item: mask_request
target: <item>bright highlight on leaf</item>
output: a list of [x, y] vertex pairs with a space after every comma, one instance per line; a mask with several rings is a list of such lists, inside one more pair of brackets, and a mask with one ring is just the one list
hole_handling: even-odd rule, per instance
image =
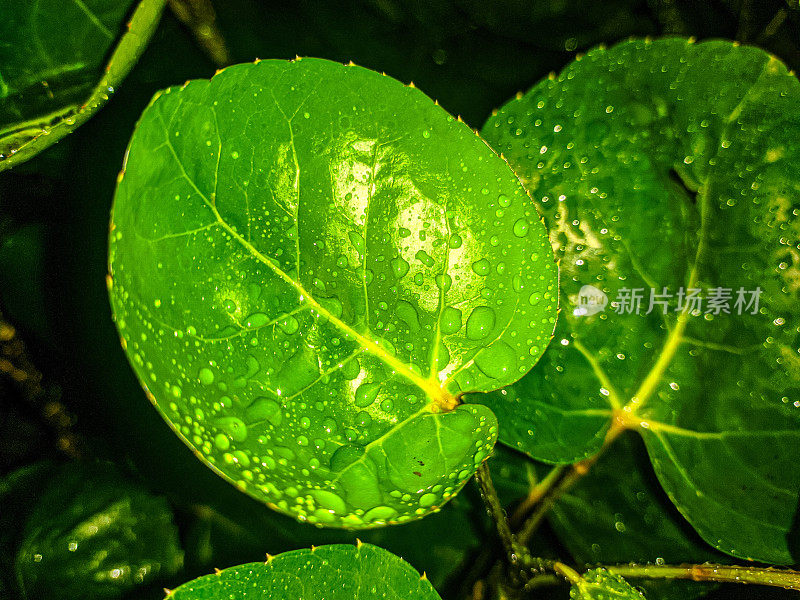
[[479, 137], [417, 90], [365, 69], [314, 59], [263, 62], [227, 68], [209, 81], [194, 81], [159, 95], [144, 113], [131, 142], [115, 200], [110, 243], [110, 295], [123, 344], [150, 397], [176, 431], [204, 461], [248, 493], [297, 518], [322, 525], [365, 527], [406, 521], [434, 511], [457, 492], [491, 451], [497, 436], [496, 417], [483, 405], [459, 405], [460, 393], [493, 391], [517, 380], [533, 366], [548, 343], [555, 323], [557, 272], [546, 233], [532, 202], [512, 171]]
[[[800, 83], [779, 61], [759, 49], [718, 41], [696, 44], [675, 38], [653, 41], [635, 40], [592, 52], [505, 106], [487, 122], [483, 134], [510, 160], [542, 211], [561, 265], [563, 314], [551, 349], [527, 377], [487, 401], [501, 422], [501, 440], [547, 462], [568, 463], [596, 453], [612, 426], [641, 432], [660, 482], [679, 509], [709, 544], [734, 556], [781, 564], [797, 562], [791, 551], [800, 487], [800, 308], [800, 245], [800, 165], [797, 140], [800, 129]], [[693, 294], [702, 300], [683, 311]]]
[[395, 598], [405, 598], [419, 600], [441, 600], [439, 596], [425, 577], [420, 575], [412, 566], [390, 552], [369, 544], [356, 545], [331, 545], [287, 552], [268, 559], [265, 563], [252, 563], [229, 568], [187, 583], [169, 593], [167, 597], [174, 600], [226, 600], [233, 598], [284, 600], [384, 600]]

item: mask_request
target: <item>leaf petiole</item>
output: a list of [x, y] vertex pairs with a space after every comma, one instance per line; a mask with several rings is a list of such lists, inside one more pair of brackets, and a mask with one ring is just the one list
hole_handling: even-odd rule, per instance
[[628, 427], [627, 423], [620, 419], [615, 419], [607, 433], [603, 444], [597, 453], [590, 457], [563, 468], [559, 471], [554, 473], [555, 469], [533, 489], [529, 497], [535, 496], [532, 502], [525, 501], [530, 514], [519, 529], [518, 538], [520, 543], [527, 546], [541, 522], [558, 499], [585, 475], [620, 434], [624, 432]]
[[761, 585], [776, 587], [792, 590], [800, 590], [800, 571], [785, 569], [761, 568], [737, 565], [704, 564], [686, 565], [631, 565], [604, 566], [608, 572], [628, 578], [667, 579], [686, 579], [702, 582], [735, 583]]

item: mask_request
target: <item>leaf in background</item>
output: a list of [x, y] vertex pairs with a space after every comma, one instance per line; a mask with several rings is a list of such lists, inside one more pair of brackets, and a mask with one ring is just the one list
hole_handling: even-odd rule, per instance
[[[562, 313], [552, 347], [527, 377], [487, 401], [502, 423], [505, 415], [516, 415], [516, 429], [503, 428], [500, 439], [544, 461], [567, 463], [596, 453], [611, 423], [641, 432], [660, 482], [676, 505], [707, 542], [731, 555], [782, 564], [795, 563], [790, 542], [800, 487], [800, 333], [800, 259], [798, 254], [800, 170], [796, 140], [800, 127], [800, 85], [778, 60], [757, 49], [719, 41], [696, 44], [673, 38], [654, 41], [635, 40], [592, 52], [506, 106], [487, 122], [483, 133], [510, 160], [542, 211], [561, 265]], [[676, 312], [679, 291], [701, 290], [705, 302], [697, 312]], [[631, 302], [599, 310], [605, 300], [622, 299], [625, 290], [639, 289], [644, 298], [638, 315]], [[667, 307], [657, 303], [648, 315], [650, 290], [673, 295]], [[709, 295], [729, 293], [728, 313], [715, 310]]]
[[645, 596], [638, 590], [632, 586], [620, 576], [610, 573], [604, 569], [598, 568], [587, 572], [582, 575], [582, 581], [573, 584], [570, 591], [570, 599], [575, 600], [627, 600], [645, 600]]
[[180, 586], [167, 596], [174, 600], [225, 600], [242, 597], [281, 600], [382, 600], [386, 598], [412, 598], [416, 600], [440, 600], [439, 596], [428, 581], [402, 559], [376, 546], [365, 544], [356, 545], [332, 545], [288, 552], [268, 559], [266, 563], [252, 563], [229, 568], [215, 574], [204, 576]]
[[[714, 551], [701, 540], [665, 496], [653, 474], [640, 440], [629, 434], [620, 437], [580, 481], [554, 505], [549, 516], [550, 522], [558, 536], [577, 562], [587, 565], [625, 563], [629, 562], [667, 564], [714, 562], [726, 562], [727, 556]], [[636, 583], [645, 590], [649, 600], [665, 599], [686, 600], [702, 596], [715, 588], [712, 584], [681, 581], [640, 580]]]
[[21, 595], [27, 598], [49, 598], [57, 589], [61, 598], [115, 598], [132, 589], [155, 580], [173, 575], [180, 569], [183, 556], [171, 510], [164, 499], [153, 496], [124, 479], [112, 465], [101, 463], [88, 464], [68, 463], [48, 479], [42, 490], [29, 499], [34, 503], [23, 528], [16, 555], [15, 570]]
[[15, 554], [16, 547], [19, 541], [20, 527], [25, 521], [39, 492], [43, 482], [50, 476], [55, 468], [50, 461], [42, 461], [17, 469], [6, 475], [0, 481], [0, 579], [7, 576], [9, 585], [13, 578]]
[[415, 89], [365, 69], [313, 59], [292, 62], [265, 61], [228, 68], [209, 81], [199, 80], [159, 95], [144, 114], [133, 137], [115, 201], [109, 255], [111, 301], [126, 351], [152, 402], [205, 462], [249, 494], [296, 518], [320, 524], [358, 528], [406, 521], [434, 511], [461, 488], [490, 452], [496, 437], [496, 419], [483, 405], [455, 406], [459, 391], [489, 391], [515, 381], [534, 364], [550, 339], [555, 317], [557, 271], [542, 223], [514, 173], [472, 132]]
[[[54, 0], [26, 1], [6, 3], [0, 27], [0, 106], [0, 172], [25, 161], [65, 136], [84, 122], [105, 103], [139, 57], [157, 25], [166, 0], [142, 0], [126, 26], [125, 18], [134, 3], [130, 0], [92, 0], [69, 2]], [[103, 70], [106, 56], [118, 38], [119, 42]]]

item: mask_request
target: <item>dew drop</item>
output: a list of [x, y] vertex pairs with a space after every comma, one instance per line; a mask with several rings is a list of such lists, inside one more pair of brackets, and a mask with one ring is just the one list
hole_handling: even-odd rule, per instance
[[409, 263], [401, 257], [397, 257], [391, 261], [391, 265], [394, 276], [399, 279], [403, 277], [408, 273], [409, 269]]
[[424, 250], [420, 250], [415, 254], [415, 258], [428, 267], [433, 267], [435, 263], [434, 259], [426, 252]]
[[348, 236], [350, 241], [356, 250], [361, 254], [363, 254], [365, 249], [365, 242], [363, 236], [358, 232], [352, 230], [348, 232]]
[[503, 341], [496, 341], [490, 346], [477, 354], [475, 358], [475, 363], [482, 373], [491, 378], [499, 380], [515, 370], [517, 363], [516, 353], [513, 348]]
[[365, 408], [373, 403], [377, 397], [380, 387], [380, 383], [372, 382], [360, 384], [355, 393], [354, 404], [361, 408]]
[[205, 367], [200, 369], [198, 376], [199, 380], [202, 385], [211, 385], [214, 381], [215, 377], [213, 371], [210, 369]]
[[283, 415], [277, 402], [267, 397], [257, 397], [249, 407], [245, 411], [245, 416], [249, 423], [259, 423], [267, 421], [277, 426], [282, 422]]
[[299, 323], [297, 319], [292, 315], [285, 315], [285, 317], [278, 321], [278, 326], [285, 334], [289, 335], [293, 334], [297, 332], [299, 328]]
[[513, 232], [516, 237], [525, 237], [528, 233], [529, 229], [529, 225], [528, 221], [524, 218], [520, 218], [514, 223], [513, 228]]
[[475, 273], [479, 275], [484, 276], [488, 275], [491, 269], [490, 262], [484, 258], [477, 261], [472, 264], [472, 269]]
[[227, 417], [216, 420], [215, 424], [229, 435], [234, 441], [243, 442], [247, 439], [248, 432], [247, 427], [239, 418], [233, 417]]
[[426, 493], [421, 496], [419, 500], [419, 505], [424, 508], [427, 508], [434, 505], [437, 499], [436, 495], [432, 493]]
[[466, 327], [466, 334], [469, 339], [476, 340], [481, 340], [488, 336], [494, 328], [496, 319], [494, 310], [489, 307], [483, 306], [479, 306], [474, 308], [467, 320]]
[[443, 335], [451, 335], [457, 333], [462, 327], [462, 311], [454, 307], [446, 306], [442, 312], [440, 323], [440, 330]]
[[262, 313], [253, 313], [246, 318], [245, 325], [246, 327], [251, 328], [262, 327], [269, 323], [270, 319], [266, 314]]

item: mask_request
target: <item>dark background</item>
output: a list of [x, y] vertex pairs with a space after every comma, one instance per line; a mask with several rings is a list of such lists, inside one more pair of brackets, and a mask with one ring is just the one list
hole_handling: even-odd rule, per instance
[[[134, 123], [156, 90], [191, 79], [209, 77], [216, 68], [188, 31], [168, 10], [146, 53], [106, 107], [86, 125], [32, 161], [0, 175], [0, 311], [18, 333], [4, 348], [17, 367], [42, 377], [41, 384], [21, 384], [0, 372], [0, 476], [43, 457], [109, 458], [152, 491], [171, 499], [187, 554], [185, 570], [168, 587], [218, 567], [264, 558], [262, 553], [356, 538], [352, 535], [304, 527], [274, 513], [230, 487], [192, 456], [148, 403], [127, 364], [111, 319], [105, 288], [107, 220], [117, 175]], [[363, 0], [344, 3], [316, 0], [289, 3], [224, 0], [215, 3], [219, 25], [234, 64], [260, 58], [320, 57], [363, 65], [415, 85], [474, 128], [480, 128], [491, 110], [573, 59], [576, 52], [631, 36], [674, 34], [735, 39], [762, 46], [796, 69], [800, 64], [800, 15], [783, 0], [724, 1], [612, 0], [561, 1], [483, 0]], [[448, 515], [430, 517], [425, 526], [440, 538], [454, 535], [453, 555], [465, 561], [442, 571], [437, 587], [443, 596], [459, 597], [461, 573], [469, 569], [471, 555], [455, 548], [460, 542], [472, 552], [485, 527], [474, 490], [467, 489], [463, 502], [472, 502], [476, 532], [447, 531]], [[425, 570], [425, 549], [419, 526], [406, 526], [389, 533], [359, 534], [362, 539], [391, 547]], [[729, 585], [713, 593], [715, 598], [795, 598], [787, 592]], [[158, 587], [133, 593], [130, 598], [163, 597]], [[557, 542], [546, 538], [540, 542], [557, 552]]]

